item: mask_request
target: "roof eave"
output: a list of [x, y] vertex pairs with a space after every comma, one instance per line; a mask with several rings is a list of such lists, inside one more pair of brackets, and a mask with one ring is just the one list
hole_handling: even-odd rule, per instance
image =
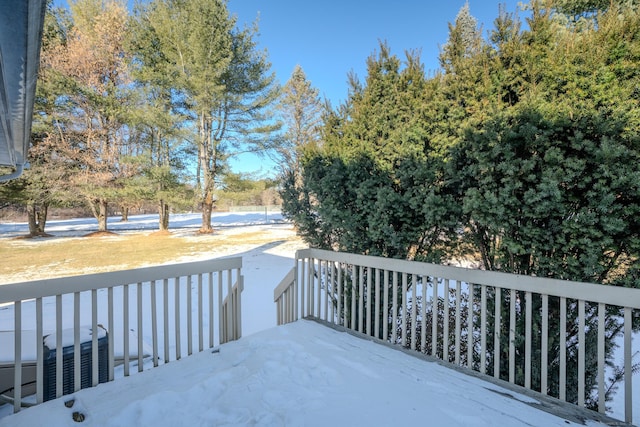
[[0, 172], [0, 182], [18, 177], [22, 172], [27, 156], [30, 140], [33, 109], [39, 62], [42, 33], [46, 4], [46, 0], [5, 0], [0, 10], [0, 170], [7, 170], [11, 172]]

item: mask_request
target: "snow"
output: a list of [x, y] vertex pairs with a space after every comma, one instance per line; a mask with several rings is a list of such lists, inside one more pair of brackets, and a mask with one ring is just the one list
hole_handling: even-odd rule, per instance
[[[74, 344], [74, 329], [63, 329], [62, 331], [61, 348], [65, 348]], [[79, 342], [87, 342], [92, 340], [92, 333], [91, 326], [80, 326], [79, 335]], [[56, 349], [57, 336], [55, 332], [44, 336], [44, 345], [51, 350]], [[102, 338], [106, 336], [106, 331], [100, 326], [97, 330], [98, 339]]]
[[[203, 257], [242, 255], [245, 286], [242, 299], [243, 338], [210, 350], [33, 407], [11, 416], [11, 405], [0, 406], [0, 427], [22, 427], [43, 425], [76, 426], [72, 413], [79, 412], [85, 416], [84, 426], [205, 426], [248, 425], [268, 426], [289, 425], [407, 425], [426, 422], [430, 425], [465, 426], [519, 426], [524, 425], [557, 426], [578, 425], [530, 406], [532, 399], [431, 362], [427, 362], [380, 344], [357, 338], [310, 321], [300, 321], [277, 328], [273, 289], [293, 265], [294, 250], [304, 247], [303, 243], [292, 238], [294, 231], [277, 213], [218, 214], [213, 217], [214, 228], [222, 228], [221, 233], [233, 233], [249, 225], [274, 235], [274, 243], [262, 246], [240, 245], [230, 252], [227, 247]], [[72, 235], [95, 230], [95, 222], [84, 220], [50, 221], [47, 232]], [[113, 230], [148, 230], [156, 226], [156, 216], [132, 216], [130, 223], [118, 223], [116, 218], [108, 227]], [[172, 227], [195, 228], [199, 225], [199, 215], [172, 216]], [[0, 236], [26, 234], [26, 224], [0, 224]], [[63, 403], [74, 400], [71, 409]], [[604, 425], [589, 421], [589, 425]]]
[[[578, 425], [526, 405], [528, 399], [505, 390], [495, 391], [497, 387], [431, 362], [427, 362], [375, 343], [308, 321], [300, 321], [284, 326], [271, 328], [219, 347], [218, 351], [207, 351], [151, 370], [45, 403], [0, 420], [0, 426], [25, 427], [38, 425], [73, 426], [72, 413], [77, 411], [85, 415], [84, 425], [89, 426], [198, 426], [253, 425], [260, 426], [405, 425], [428, 420], [430, 425], [465, 426], [521, 426], [525, 425], [556, 426]], [[63, 403], [75, 398], [74, 406], [67, 408]]]
[[[15, 353], [14, 331], [0, 331], [0, 364], [5, 363], [13, 362]], [[22, 357], [24, 361], [35, 362], [37, 358], [37, 350], [35, 344], [36, 330], [27, 330], [22, 334], [21, 349]], [[62, 348], [74, 345], [74, 329], [71, 328], [62, 330]], [[92, 333], [91, 326], [81, 325], [79, 329], [79, 338], [80, 342], [87, 342], [92, 340]], [[57, 336], [55, 332], [44, 334], [44, 344], [48, 349], [52, 350], [56, 349]], [[106, 336], [106, 331], [102, 328], [98, 328], [98, 339], [102, 338]]]

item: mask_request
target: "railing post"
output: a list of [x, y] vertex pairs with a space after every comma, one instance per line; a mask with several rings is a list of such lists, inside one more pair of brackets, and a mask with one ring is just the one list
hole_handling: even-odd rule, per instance
[[467, 340], [467, 366], [469, 369], [473, 369], [473, 348], [475, 344], [474, 339], [474, 314], [474, 287], [473, 283], [468, 283], [469, 295], [467, 318], [468, 327]]
[[308, 279], [307, 277], [308, 291], [308, 316], [315, 316], [314, 309], [314, 293], [315, 287], [314, 289], [315, 284], [314, 273], [314, 258], [308, 258], [307, 269]]
[[541, 346], [541, 393], [545, 395], [547, 394], [548, 382], [548, 319], [549, 315], [548, 306], [548, 294], [542, 294], [542, 320], [541, 329], [542, 327]]
[[322, 306], [321, 298], [322, 300], [322, 280], [323, 276], [322, 269], [321, 260], [317, 258], [317, 292], [316, 290], [317, 296], [317, 300], [316, 304], [317, 314], [314, 316], [320, 320], [322, 316], [321, 310]]
[[236, 339], [240, 339], [242, 336], [242, 315], [241, 317], [242, 309], [242, 293], [244, 289], [244, 277], [238, 268], [238, 279], [239, 283], [237, 293], [236, 321], [237, 325], [237, 335]]
[[325, 287], [324, 298], [324, 320], [327, 321], [329, 320], [329, 311], [330, 291], [330, 287], [329, 285], [331, 280], [331, 276], [329, 270], [329, 261], [323, 261], [324, 269], [322, 275]]
[[307, 297], [308, 279], [307, 271], [308, 259], [304, 257], [301, 261], [301, 268], [299, 272], [300, 284], [301, 298], [300, 296], [301, 310], [301, 317], [303, 318], [309, 314]]
[[579, 300], [578, 303], [578, 406], [585, 407], [585, 304], [584, 300]]
[[92, 322], [91, 320], [92, 340], [92, 352], [91, 356], [92, 362], [92, 386], [97, 386], [99, 382], [99, 363], [98, 359], [99, 355], [98, 342], [98, 297], [96, 289], [92, 289], [91, 292]]
[[509, 383], [515, 383], [515, 345], [516, 323], [516, 291], [513, 289], [511, 289], [510, 294], [510, 301], [509, 308], [510, 306], [509, 329]]
[[456, 293], [455, 308], [456, 312], [455, 327], [455, 363], [459, 365], [460, 364], [461, 348], [461, 323], [462, 319], [461, 306], [461, 294], [462, 292], [461, 283], [458, 279], [456, 282]]
[[21, 407], [22, 391], [22, 327], [22, 302], [17, 300], [14, 304], [14, 358], [15, 362], [14, 371], [14, 413], [19, 412]]
[[598, 309], [598, 330], [597, 347], [598, 371], [597, 375], [598, 391], [598, 411], [601, 413], [605, 413], [606, 409], [605, 400], [605, 386], [604, 381], [605, 359], [605, 304], [599, 302]]
[[36, 403], [42, 403], [44, 394], [43, 387], [44, 358], [43, 337], [43, 303], [42, 298], [36, 298], [36, 349], [37, 353], [36, 370]]
[[[114, 355], [114, 347], [115, 339], [113, 331], [115, 331], [114, 310], [114, 292], [113, 287], [109, 287], [107, 291], [108, 319], [108, 331], [112, 333], [108, 333], [108, 381], [114, 381], [114, 370], [115, 366]], [[167, 333], [165, 328], [165, 337]], [[168, 352], [164, 354], [168, 354]], [[166, 304], [166, 297], [165, 302]]]
[[398, 285], [398, 277], [396, 272], [392, 270], [392, 276], [393, 274], [392, 281], [392, 326], [391, 337], [392, 335], [391, 341], [393, 344], [397, 344], [397, 329], [398, 307], [398, 291], [397, 293]]
[[176, 277], [174, 280], [174, 312], [175, 334], [175, 359], [180, 361], [181, 357], [181, 336], [180, 329], [181, 331], [180, 308], [180, 278]]
[[632, 401], [632, 309], [626, 306], [624, 309], [624, 376], [625, 402], [625, 422], [630, 424], [633, 422]]
[[479, 371], [483, 374], [487, 373], [486, 372], [486, 348], [487, 342], [486, 338], [487, 334], [487, 285], [481, 285], [480, 318], [481, 316], [480, 335], [481, 340], [480, 355], [480, 367]]
[[187, 356], [191, 356], [193, 353], [193, 316], [192, 312], [193, 308], [193, 294], [191, 291], [191, 287], [193, 286], [192, 279], [193, 276], [189, 275], [187, 278], [186, 289], [186, 293], [185, 298], [187, 298]]
[[300, 302], [299, 298], [301, 285], [298, 274], [299, 270], [299, 260], [296, 258], [294, 266], [293, 279], [293, 287], [291, 295], [292, 303], [292, 321], [298, 320], [300, 317]]
[[450, 285], [448, 278], [444, 280], [444, 285], [443, 306], [444, 310], [443, 315], [443, 355], [442, 357], [444, 361], [449, 361], [449, 311], [450, 293], [449, 295]]
[[566, 298], [560, 297], [560, 340], [559, 344], [560, 348], [559, 363], [559, 396], [560, 400], [566, 401], [566, 314]]
[[339, 261], [338, 266], [337, 283], [338, 287], [337, 294], [337, 325], [344, 325], [345, 320], [343, 304], [343, 267], [342, 269], [343, 264]]
[[372, 269], [375, 273], [375, 299], [374, 297], [375, 305], [374, 335], [377, 338], [383, 338], [380, 335], [380, 273], [379, 269], [375, 268], [376, 269]]
[[214, 329], [214, 295], [213, 276], [213, 272], [208, 272], [208, 304], [209, 326], [209, 346], [210, 348], [214, 346], [214, 336], [215, 338]]
[[501, 313], [502, 305], [501, 288], [495, 286], [494, 309], [494, 357], [494, 378], [500, 379], [500, 369], [501, 339], [500, 341], [501, 333]]
[[123, 327], [122, 329], [124, 342], [123, 344], [124, 350], [123, 357], [124, 355], [124, 375], [129, 377], [129, 359], [130, 355], [129, 346], [130, 345], [129, 340], [129, 285], [123, 285]]
[[170, 358], [169, 341], [169, 302], [168, 304], [169, 297], [168, 284], [168, 280], [166, 277], [163, 281], [163, 320], [164, 354], [164, 363], [168, 363]]
[[[143, 340], [143, 307], [142, 298], [143, 300], [142, 288], [143, 284], [140, 282], [138, 282], [136, 287], [137, 295], [137, 338], [138, 368], [138, 372], [142, 372], [144, 368], [144, 364], [143, 357], [144, 359]], [[95, 350], [97, 356], [97, 340], [96, 342]]]
[[[359, 273], [358, 278], [358, 331], [364, 334], [364, 267], [359, 265], [358, 270]], [[355, 271], [355, 265], [354, 268]]]
[[152, 333], [153, 363], [154, 367], [158, 367], [158, 336], [157, 313], [157, 297], [156, 282], [157, 281], [153, 280], [150, 285], [151, 308], [152, 324]]
[[[426, 354], [427, 350], [427, 346], [426, 341], [427, 333], [426, 328], [427, 330], [427, 285], [428, 281], [426, 276], [421, 276], [422, 290], [422, 296], [421, 319], [421, 352]], [[459, 354], [459, 348], [458, 351]]]
[[402, 307], [400, 311], [401, 315], [401, 345], [406, 348], [407, 340], [407, 314], [406, 316], [408, 305], [407, 297], [408, 289], [408, 278], [407, 273], [402, 272], [402, 285], [401, 289], [402, 295]]
[[414, 273], [411, 280], [411, 293], [412, 297], [411, 310], [411, 344], [410, 348], [416, 351], [417, 339], [416, 335], [417, 325], [417, 277]]
[[[81, 388], [81, 369], [80, 346], [80, 293], [76, 291], [73, 295], [74, 313], [74, 350], [74, 364], [73, 368], [74, 376], [74, 381], [73, 390], [78, 392]], [[59, 352], [61, 349], [57, 349]]]
[[383, 273], [383, 287], [384, 285], [383, 292], [383, 334], [382, 338], [385, 342], [389, 340], [388, 330], [389, 320], [388, 322], [389, 316], [389, 298], [388, 294], [389, 290], [389, 272], [386, 268]]
[[[56, 368], [55, 366], [56, 374], [56, 379], [63, 379], [63, 366], [62, 351], [58, 351], [62, 349], [62, 335], [63, 331], [62, 322], [62, 295], [58, 294], [56, 297], [56, 349], [59, 349], [56, 352]], [[55, 396], [60, 398], [63, 394], [63, 381], [56, 380], [56, 389]]]
[[530, 291], [525, 292], [525, 309], [526, 313], [525, 318], [525, 382], [525, 388], [531, 388], [531, 370], [532, 358], [531, 354], [532, 348], [531, 342], [532, 338], [532, 295]]
[[431, 355], [436, 358], [437, 355], [437, 333], [439, 310], [438, 283], [439, 278], [433, 277], [432, 280], [432, 316], [431, 347]]
[[356, 281], [358, 277], [357, 270], [357, 266], [354, 264], [352, 264], [351, 289], [351, 302], [350, 323], [350, 327], [352, 330], [356, 330], [357, 321], [356, 312], [357, 308], [356, 301], [357, 294], [356, 293], [357, 288], [356, 287]]
[[223, 307], [223, 295], [222, 291], [223, 285], [223, 272], [221, 271], [217, 273], [218, 278], [217, 282], [218, 300], [218, 320], [219, 342], [224, 344], [226, 335], [225, 336], [224, 323], [225, 315]]

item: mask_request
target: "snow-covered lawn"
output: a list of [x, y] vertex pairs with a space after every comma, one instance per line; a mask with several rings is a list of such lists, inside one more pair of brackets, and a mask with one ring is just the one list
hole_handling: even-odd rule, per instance
[[[243, 245], [197, 256], [201, 258], [242, 255], [245, 284], [242, 301], [243, 339], [196, 355], [45, 403], [9, 416], [10, 405], [0, 406], [0, 427], [63, 426], [229, 426], [233, 425], [288, 426], [400, 426], [409, 425], [460, 426], [566, 426], [575, 424], [541, 411], [527, 404], [531, 399], [477, 379], [383, 346], [307, 321], [277, 327], [273, 289], [291, 267], [295, 250], [304, 246], [302, 242], [291, 238], [295, 232], [277, 214], [267, 217], [263, 214], [216, 214], [213, 226], [225, 228], [219, 232], [233, 233], [250, 224], [274, 235], [273, 244], [257, 246]], [[48, 231], [58, 234], [90, 231], [96, 225], [90, 221], [73, 220], [49, 223]], [[110, 225], [111, 229], [126, 228], [130, 230], [152, 229], [156, 224], [154, 216], [133, 217], [131, 223]], [[197, 227], [199, 216], [172, 218], [172, 225], [186, 229]], [[26, 225], [0, 224], [0, 235], [24, 234]], [[74, 412], [82, 413], [85, 418], [81, 425], [72, 419]], [[75, 400], [70, 408], [63, 403]], [[587, 425], [602, 425], [591, 421]]]

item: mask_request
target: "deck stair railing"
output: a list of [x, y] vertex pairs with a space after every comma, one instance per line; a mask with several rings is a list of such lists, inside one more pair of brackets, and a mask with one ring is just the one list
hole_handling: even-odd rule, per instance
[[605, 413], [607, 378], [611, 373], [607, 364], [608, 342], [615, 339], [621, 346], [621, 362], [618, 372], [625, 382], [620, 391], [624, 393], [625, 422], [632, 423], [632, 372], [638, 369], [639, 355], [632, 352], [632, 324], [640, 315], [640, 289], [634, 289], [477, 270], [306, 248], [296, 253], [295, 265], [274, 291], [278, 324], [288, 323], [304, 317], [314, 317], [383, 340], [391, 342], [529, 389]]
[[[65, 350], [56, 352], [52, 363], [54, 398], [84, 388], [88, 370], [89, 386], [121, 376], [129, 376], [131, 366], [138, 371], [157, 366], [238, 338], [241, 334], [241, 293], [243, 288], [242, 257], [236, 257], [94, 274], [0, 285], [0, 348], [0, 356], [6, 360], [0, 360], [0, 397], [13, 402], [15, 413], [31, 399], [22, 397], [34, 394], [30, 403], [41, 403], [47, 397], [45, 388], [46, 352], [51, 348]], [[106, 356], [102, 358], [99, 342], [104, 340]], [[69, 363], [63, 353], [74, 354]], [[80, 357], [83, 348], [89, 349]]]

